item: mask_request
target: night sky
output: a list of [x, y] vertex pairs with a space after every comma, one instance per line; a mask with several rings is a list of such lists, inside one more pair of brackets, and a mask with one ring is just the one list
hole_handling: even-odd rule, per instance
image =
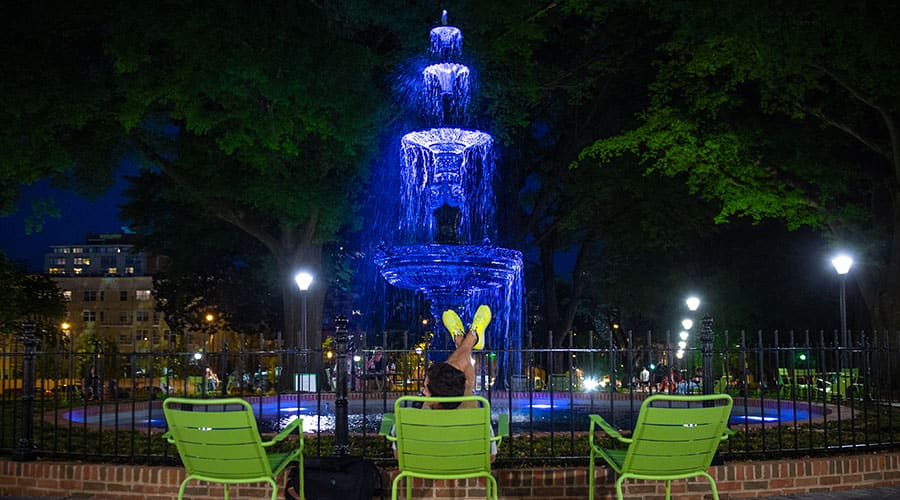
[[[28, 271], [40, 271], [43, 265], [43, 256], [48, 250], [48, 245], [84, 243], [87, 233], [119, 233], [124, 223], [118, 219], [119, 206], [123, 201], [123, 192], [126, 185], [124, 175], [135, 175], [126, 168], [119, 173], [115, 184], [102, 197], [88, 200], [71, 192], [50, 187], [48, 181], [41, 181], [24, 189], [22, 197], [17, 205], [17, 210], [13, 214], [0, 218], [0, 247], [12, 261], [25, 261]], [[28, 235], [25, 228], [25, 218], [31, 209], [30, 204], [35, 197], [51, 195], [55, 200], [60, 212], [60, 217], [46, 219], [42, 231]]]

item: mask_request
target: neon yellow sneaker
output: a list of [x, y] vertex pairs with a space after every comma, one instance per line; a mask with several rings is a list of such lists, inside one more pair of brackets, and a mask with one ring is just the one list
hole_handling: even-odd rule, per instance
[[470, 330], [476, 334], [476, 341], [473, 347], [474, 350], [482, 350], [484, 346], [486, 336], [485, 331], [492, 318], [490, 308], [486, 305], [483, 304], [478, 307], [474, 316]]
[[450, 333], [452, 338], [458, 335], [464, 335], [465, 331], [463, 323], [457, 313], [453, 309], [448, 309], [442, 313], [442, 320], [444, 325]]

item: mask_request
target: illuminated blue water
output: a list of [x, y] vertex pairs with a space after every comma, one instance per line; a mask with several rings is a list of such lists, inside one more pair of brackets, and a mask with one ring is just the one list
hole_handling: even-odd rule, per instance
[[[586, 431], [589, 427], [589, 414], [598, 414], [618, 428], [629, 429], [633, 427], [638, 415], [641, 402], [614, 401], [611, 407], [609, 400], [593, 401], [577, 400], [573, 406], [564, 394], [560, 399], [515, 399], [511, 411], [506, 408], [507, 400], [497, 400], [491, 403], [494, 418], [501, 413], [509, 413], [511, 430], [516, 433]], [[313, 433], [318, 431], [332, 433], [335, 427], [334, 402], [300, 401], [285, 401], [278, 403], [251, 403], [258, 418], [259, 430], [265, 434], [279, 431], [295, 418], [302, 417], [304, 432]], [[780, 409], [738, 405], [733, 408], [729, 423], [734, 429], [745, 425], [806, 423], [815, 415], [808, 411], [786, 407]], [[84, 417], [82, 410], [75, 410], [66, 415], [75, 423], [109, 426], [149, 426], [153, 428], [165, 428], [165, 421], [161, 409], [155, 408], [133, 412], [112, 412]], [[354, 433], [378, 433], [382, 413], [393, 411], [393, 400], [372, 400], [365, 402], [352, 399], [349, 403], [349, 430]]]

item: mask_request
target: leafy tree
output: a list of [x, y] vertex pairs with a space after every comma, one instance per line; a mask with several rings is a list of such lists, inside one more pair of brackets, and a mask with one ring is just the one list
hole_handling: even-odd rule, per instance
[[[681, 252], [688, 253], [698, 231], [709, 231], [708, 224], [695, 222], [679, 228], [672, 220], [699, 221], [704, 209], [680, 186], [645, 178], [625, 162], [605, 171], [569, 170], [569, 166], [601, 130], [610, 133], [634, 123], [634, 116], [649, 99], [645, 86], [654, 77], [650, 63], [660, 36], [658, 25], [645, 13], [616, 3], [567, 2], [529, 2], [504, 11], [497, 4], [479, 13], [484, 21], [473, 26], [477, 54], [484, 55], [481, 87], [485, 114], [495, 119], [490, 130], [505, 143], [502, 155], [501, 216], [519, 221], [505, 230], [506, 237], [534, 248], [536, 276], [529, 278], [528, 289], [540, 289], [540, 307], [530, 307], [543, 319], [540, 330], [553, 330], [560, 345], [567, 340], [563, 333], [576, 325], [592, 327], [592, 319], [614, 304], [634, 310], [632, 326], [638, 326], [637, 319], [645, 305], [629, 299], [626, 279], [650, 281]], [[558, 266], [559, 255], [568, 254], [573, 263], [570, 275]], [[652, 287], [654, 297], [640, 296], [641, 301], [658, 299], [659, 289]]]
[[[383, 108], [382, 57], [397, 45], [389, 30], [360, 19], [364, 7], [355, 3], [311, 4], [265, 4], [230, 1], [214, 5], [167, 1], [138, 5], [122, 2], [83, 11], [51, 10], [36, 6], [11, 13], [4, 24], [14, 38], [4, 40], [16, 48], [7, 61], [14, 78], [4, 80], [4, 117], [16, 133], [5, 135], [1, 154], [10, 160], [0, 176], [6, 207], [20, 185], [41, 177], [78, 178], [83, 184], [101, 187], [109, 172], [128, 150], [172, 181], [170, 196], [204, 209], [204, 216], [224, 221], [257, 241], [273, 258], [283, 299], [284, 331], [296, 331], [299, 320], [299, 296], [291, 277], [301, 267], [323, 277], [322, 246], [335, 238], [342, 226], [352, 223], [353, 203], [377, 134]], [[324, 286], [311, 289], [310, 325], [320, 324]], [[313, 328], [310, 345], [318, 345], [318, 329]]]
[[44, 341], [48, 343], [55, 343], [59, 341], [61, 330], [60, 330], [66, 311], [64, 299], [61, 291], [53, 280], [46, 276], [28, 274], [15, 266], [4, 254], [0, 253], [0, 281], [4, 285], [0, 289], [0, 332], [7, 336], [20, 335], [22, 322], [34, 323], [38, 332], [45, 332]]
[[861, 263], [853, 273], [876, 329], [900, 327], [898, 284], [900, 277], [900, 204], [900, 137], [897, 133], [898, 97], [897, 40], [893, 33], [900, 13], [893, 3], [873, 2], [850, 3], [821, 1], [799, 5], [712, 4], [701, 2], [670, 4], [648, 2], [640, 5], [672, 34], [659, 48], [658, 72], [651, 87], [652, 99], [635, 126], [623, 128], [620, 134], [602, 135], [580, 155], [580, 166], [605, 165], [617, 156], [640, 159], [647, 171], [683, 180], [692, 191], [721, 206], [716, 221], [722, 223], [744, 216], [757, 222], [769, 218], [783, 219], [790, 228], [810, 226], [829, 231], [837, 245], [853, 245]]
[[[6, 125], [0, 137], [0, 215], [12, 211], [23, 187], [48, 177], [54, 186], [71, 188], [84, 195], [100, 194], [111, 185], [122, 147], [120, 128], [110, 114], [117, 109], [118, 94], [110, 91], [111, 77], [102, 48], [103, 40], [99, 27], [106, 5], [100, 3], [82, 6], [35, 4], [5, 4], [0, 7], [0, 55], [5, 71], [0, 86], [0, 117]], [[59, 214], [50, 199], [38, 199], [32, 206], [33, 211], [27, 222], [29, 230], [39, 230], [44, 216]]]

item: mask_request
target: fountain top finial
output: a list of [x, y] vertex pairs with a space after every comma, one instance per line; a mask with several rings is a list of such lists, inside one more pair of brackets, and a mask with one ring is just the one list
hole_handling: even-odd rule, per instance
[[442, 12], [442, 18], [441, 16], [442, 24], [442, 25], [446, 26], [447, 24], [447, 11], [445, 8]]

